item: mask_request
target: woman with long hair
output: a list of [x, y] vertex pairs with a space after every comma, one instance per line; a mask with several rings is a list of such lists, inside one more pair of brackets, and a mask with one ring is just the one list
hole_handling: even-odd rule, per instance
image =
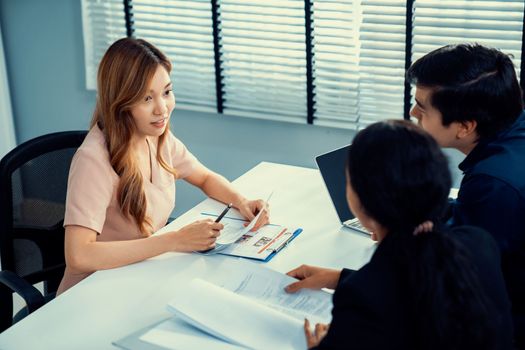
[[437, 223], [446, 208], [451, 179], [446, 158], [433, 138], [421, 129], [408, 121], [387, 121], [374, 124], [359, 132], [350, 147], [347, 163], [347, 199], [351, 210], [366, 228], [375, 234], [379, 243], [369, 263], [356, 271], [346, 269], [336, 270], [304, 265], [287, 273], [301, 280], [286, 287], [289, 293], [304, 288], [335, 288], [331, 325], [318, 324], [311, 333], [309, 323], [305, 320], [305, 334], [310, 348], [333, 349], [512, 349], [512, 327], [510, 307], [501, 271], [498, 249], [489, 234], [475, 227], [459, 227], [447, 231]]
[[268, 222], [267, 205], [261, 200], [248, 200], [238, 193], [226, 179], [202, 165], [170, 131], [169, 122], [175, 103], [170, 76], [172, 65], [168, 58], [152, 44], [140, 39], [126, 38], [117, 41], [111, 45], [100, 62], [97, 81], [98, 87], [97, 101], [89, 133], [73, 159], [69, 176], [65, 218], [65, 244], [66, 270], [58, 292], [62, 293], [94, 271], [118, 267], [136, 262], [170, 251], [187, 252], [212, 249], [223, 225], [210, 219], [194, 222], [177, 230], [161, 235], [151, 235], [165, 225], [175, 205], [175, 180], [182, 179], [198, 187], [208, 196], [224, 203], [232, 203], [246, 219], [252, 220], [260, 211], [264, 210], [254, 228], [258, 228]]

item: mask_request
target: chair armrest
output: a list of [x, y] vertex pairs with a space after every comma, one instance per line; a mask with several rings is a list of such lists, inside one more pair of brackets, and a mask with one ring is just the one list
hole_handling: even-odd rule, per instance
[[18, 294], [23, 298], [27, 305], [28, 313], [30, 313], [36, 310], [42, 306], [45, 302], [44, 298], [40, 292], [33, 286], [13, 272], [8, 270], [0, 271], [0, 283], [7, 287], [14, 292]]

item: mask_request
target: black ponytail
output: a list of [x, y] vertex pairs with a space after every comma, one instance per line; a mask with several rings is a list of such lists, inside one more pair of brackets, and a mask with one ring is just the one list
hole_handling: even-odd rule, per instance
[[478, 272], [472, 261], [467, 250], [443, 228], [438, 228], [428, 232], [424, 232], [415, 236], [406, 232], [393, 234], [396, 240], [398, 262], [408, 273], [406, 284], [408, 293], [412, 294], [413, 305], [409, 310], [412, 314], [415, 348], [432, 350], [445, 349], [467, 349], [474, 348], [479, 350], [495, 348], [495, 329], [488, 315], [491, 304], [485, 294], [478, 277]]
[[[481, 286], [476, 269], [471, 262], [466, 249], [436, 224], [446, 208], [451, 179], [446, 158], [433, 138], [413, 124], [406, 121], [389, 121], [374, 124], [358, 133], [350, 149], [347, 166], [351, 186], [359, 198], [363, 209], [367, 214], [388, 230], [387, 238], [395, 245], [400, 271], [404, 271], [405, 284], [413, 302], [409, 308], [412, 313], [414, 344], [419, 349], [492, 349], [495, 336], [488, 311], [491, 306]], [[414, 228], [426, 221], [433, 221], [435, 225], [431, 232], [414, 233]]]

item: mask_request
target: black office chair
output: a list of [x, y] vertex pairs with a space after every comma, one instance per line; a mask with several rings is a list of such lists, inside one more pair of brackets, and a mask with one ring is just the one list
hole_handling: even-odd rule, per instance
[[[86, 137], [87, 131], [70, 131], [53, 133], [35, 138], [18, 146], [3, 157], [0, 163], [0, 252], [2, 270], [0, 274], [0, 332], [6, 329], [53, 298], [63, 275], [65, 267], [64, 248], [64, 233], [63, 224], [69, 167], [74, 153]], [[19, 294], [25, 301], [27, 306], [13, 317], [13, 292]], [[44, 294], [40, 293], [32, 284], [44, 282]]]

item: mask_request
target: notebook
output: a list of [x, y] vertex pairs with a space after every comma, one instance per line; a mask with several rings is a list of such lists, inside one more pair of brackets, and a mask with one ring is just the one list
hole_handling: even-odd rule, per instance
[[341, 222], [344, 226], [359, 232], [369, 234], [369, 233], [361, 224], [357, 218], [353, 215], [348, 206], [346, 195], [346, 189], [345, 166], [350, 145], [348, 145], [324, 154], [318, 155], [315, 159], [334, 206]]

